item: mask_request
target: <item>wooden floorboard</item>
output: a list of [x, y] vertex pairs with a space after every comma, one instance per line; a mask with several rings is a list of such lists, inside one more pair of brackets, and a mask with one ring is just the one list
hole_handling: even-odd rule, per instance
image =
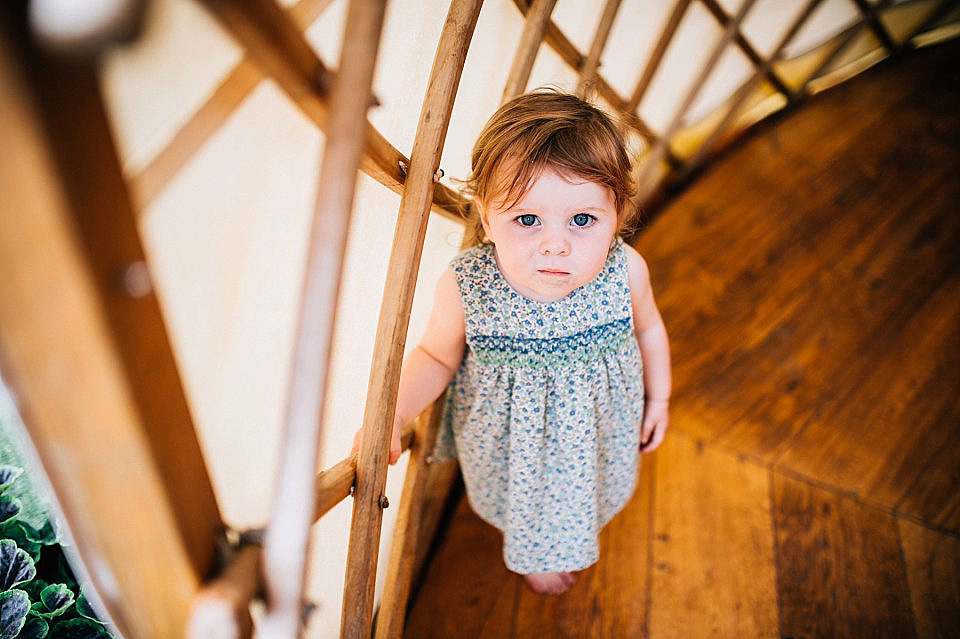
[[960, 539], [931, 530], [912, 522], [900, 519], [899, 526], [916, 622], [918, 639], [957, 639], [960, 635], [960, 608], [957, 604], [960, 599]]
[[901, 558], [896, 519], [890, 514], [776, 472], [774, 478], [776, 543], [779, 574], [780, 627], [783, 636], [796, 638], [819, 637], [838, 639], [915, 638], [908, 585]]
[[671, 337], [675, 385], [670, 431], [660, 450], [644, 457], [638, 491], [630, 505], [601, 533], [601, 561], [581, 573], [573, 590], [560, 597], [538, 597], [502, 565], [500, 533], [480, 521], [463, 502], [433, 561], [409, 622], [406, 637], [684, 637], [835, 639], [843, 637], [960, 638], [960, 176], [960, 40], [883, 64], [813, 99], [795, 111], [760, 126], [713, 164], [641, 233], [635, 245], [649, 262], [656, 295]]

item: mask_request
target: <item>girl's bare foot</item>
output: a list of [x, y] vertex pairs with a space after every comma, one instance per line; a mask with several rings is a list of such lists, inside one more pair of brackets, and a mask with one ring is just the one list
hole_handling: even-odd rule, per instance
[[543, 572], [522, 575], [530, 587], [539, 594], [561, 594], [567, 591], [575, 581], [576, 577], [571, 573], [567, 572]]

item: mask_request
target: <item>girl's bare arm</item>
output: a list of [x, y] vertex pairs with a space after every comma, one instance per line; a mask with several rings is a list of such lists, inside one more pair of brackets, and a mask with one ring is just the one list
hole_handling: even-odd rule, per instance
[[653, 296], [648, 267], [642, 257], [630, 245], [625, 245], [627, 257], [635, 331], [644, 366], [644, 383], [646, 399], [645, 411], [641, 434], [641, 448], [645, 453], [654, 450], [662, 441], [668, 422], [668, 405], [672, 387], [669, 343], [666, 330]]
[[[465, 323], [463, 309], [453, 269], [448, 268], [438, 281], [432, 310], [424, 335], [416, 347], [406, 355], [401, 371], [390, 452], [390, 463], [394, 464], [401, 454], [400, 435], [402, 427], [414, 419], [434, 401], [447, 386], [460, 364], [465, 346]], [[361, 431], [356, 432], [353, 451], [358, 451]]]

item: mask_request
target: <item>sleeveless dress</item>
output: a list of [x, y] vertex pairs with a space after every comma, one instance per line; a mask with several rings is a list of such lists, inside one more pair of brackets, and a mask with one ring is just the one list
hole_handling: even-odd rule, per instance
[[452, 262], [465, 314], [467, 348], [461, 364], [449, 386], [435, 458], [459, 458], [469, 501], [475, 513], [504, 533], [504, 563], [517, 573], [580, 571], [598, 560], [598, 531], [629, 501], [636, 483], [638, 446], [644, 395], [641, 358], [634, 331], [625, 252], [620, 238], [616, 240], [600, 273], [590, 282], [555, 302], [536, 302], [514, 291], [500, 273], [491, 245], [475, 247], [458, 255]]

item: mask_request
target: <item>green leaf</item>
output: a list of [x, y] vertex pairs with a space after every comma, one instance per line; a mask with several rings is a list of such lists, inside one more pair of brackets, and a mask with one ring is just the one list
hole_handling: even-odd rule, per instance
[[55, 529], [48, 519], [41, 528], [37, 529], [25, 522], [20, 522], [27, 539], [32, 542], [44, 545], [50, 545], [59, 543], [59, 538]]
[[14, 639], [23, 627], [29, 608], [29, 597], [24, 591], [15, 589], [0, 593], [0, 639]]
[[6, 591], [18, 584], [32, 580], [36, 575], [34, 560], [11, 539], [0, 540], [0, 591]]
[[17, 546], [28, 553], [35, 563], [39, 561], [41, 548], [40, 544], [30, 540], [25, 530], [29, 525], [19, 521], [14, 521], [0, 526], [0, 539], [9, 539], [15, 542]]
[[40, 601], [40, 597], [42, 592], [49, 584], [41, 578], [36, 578], [20, 586], [20, 589], [26, 592], [30, 598], [31, 602]]
[[23, 473], [23, 469], [16, 466], [6, 464], [2, 464], [0, 467], [0, 491], [1, 491], [9, 486]]
[[74, 593], [64, 584], [51, 584], [41, 591], [39, 599], [31, 607], [31, 612], [41, 617], [50, 618], [60, 615], [67, 611], [74, 602]]
[[0, 525], [6, 524], [15, 520], [22, 511], [22, 503], [18, 498], [3, 494], [0, 497]]
[[100, 621], [84, 592], [82, 588], [77, 600], [75, 610], [82, 617], [98, 622]]
[[75, 618], [66, 621], [62, 621], [54, 625], [51, 630], [50, 635], [51, 639], [112, 639], [110, 634], [106, 630], [103, 625], [83, 618]]
[[29, 616], [26, 621], [23, 628], [17, 636], [17, 639], [44, 639], [47, 635], [49, 631], [49, 625], [45, 620], [35, 616]]

